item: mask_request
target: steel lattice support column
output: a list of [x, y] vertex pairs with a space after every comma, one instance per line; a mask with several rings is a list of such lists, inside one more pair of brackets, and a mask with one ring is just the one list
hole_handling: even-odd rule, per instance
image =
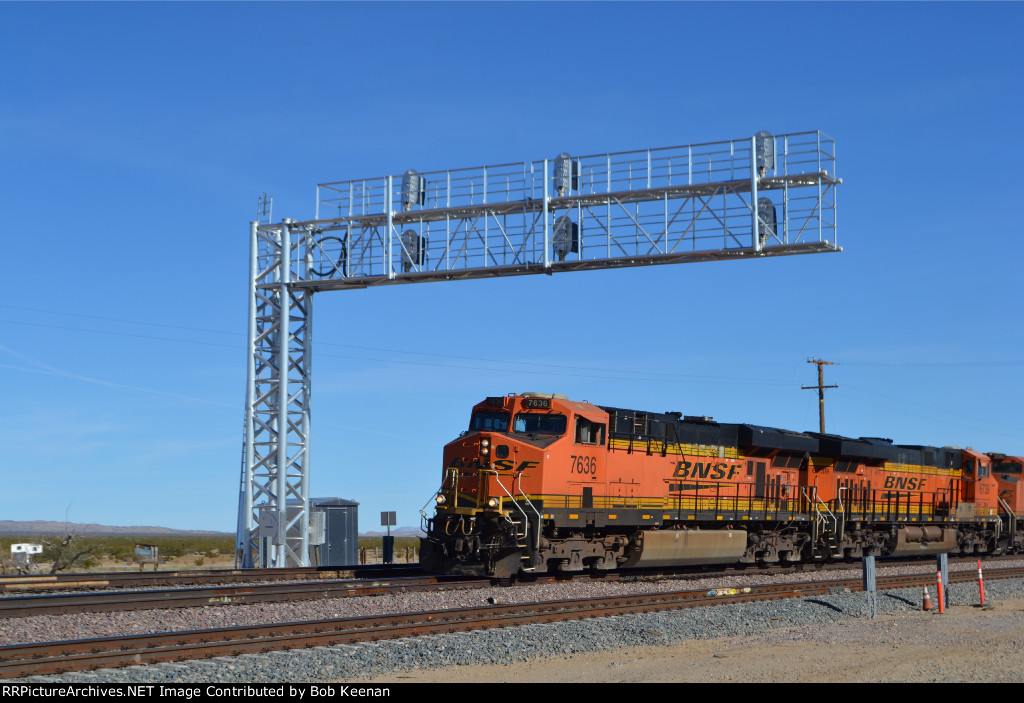
[[311, 367], [312, 291], [293, 288], [292, 283], [304, 279], [309, 264], [304, 233], [295, 237], [289, 220], [270, 228], [251, 224], [250, 253], [250, 289], [247, 384], [245, 411], [245, 441], [237, 542], [237, 561], [242, 568], [309, 566], [309, 448]]

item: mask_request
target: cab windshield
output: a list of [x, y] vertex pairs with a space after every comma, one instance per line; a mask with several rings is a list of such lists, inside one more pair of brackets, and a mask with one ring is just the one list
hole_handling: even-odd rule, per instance
[[507, 431], [509, 423], [509, 414], [502, 412], [493, 412], [481, 411], [472, 413], [470, 427], [470, 431], [490, 431], [503, 432]]
[[519, 433], [561, 435], [565, 433], [567, 423], [566, 416], [558, 414], [520, 413], [516, 415], [512, 431]]

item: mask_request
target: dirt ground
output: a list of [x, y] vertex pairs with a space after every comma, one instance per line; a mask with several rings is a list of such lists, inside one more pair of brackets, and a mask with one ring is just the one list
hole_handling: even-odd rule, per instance
[[860, 619], [820, 626], [774, 630], [752, 637], [728, 637], [714, 640], [692, 641], [673, 646], [637, 648], [507, 665], [471, 666], [397, 673], [372, 680], [376, 683], [442, 682], [447, 683], [498, 683], [579, 682], [584, 683], [677, 682], [1024, 682], [1024, 600], [1005, 600], [984, 609], [971, 606], [955, 606], [941, 615], [936, 612], [913, 612], [895, 616], [881, 616], [875, 621]]
[[[162, 559], [157, 570], [166, 572], [177, 571], [235, 569], [235, 559], [233, 554], [227, 554], [210, 557], [195, 554]], [[140, 565], [119, 560], [101, 559], [99, 565], [86, 570], [80, 569], [72, 569], [66, 573], [89, 572], [128, 572], [140, 571]], [[396, 550], [395, 564], [416, 563], [418, 556], [414, 553], [407, 555], [405, 551]], [[32, 574], [48, 574], [52, 563], [36, 562]], [[366, 556], [366, 564], [377, 564], [383, 562], [380, 555], [370, 551]], [[155, 566], [151, 563], [146, 563], [141, 570], [153, 571]]]
[[[228, 554], [209, 557], [198, 555], [191, 555], [162, 559], [157, 571], [211, 570], [216, 569], [233, 569], [235, 565], [234, 554]], [[129, 563], [106, 559], [102, 559], [99, 566], [93, 567], [88, 571], [95, 572], [140, 571], [139, 563]], [[144, 571], [153, 571], [155, 566], [151, 563], [142, 565]], [[41, 564], [40, 567], [43, 572], [48, 571], [50, 564]]]

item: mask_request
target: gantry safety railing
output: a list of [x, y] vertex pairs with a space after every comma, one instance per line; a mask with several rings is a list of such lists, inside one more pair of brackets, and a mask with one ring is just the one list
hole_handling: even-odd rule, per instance
[[830, 137], [818, 131], [778, 135], [763, 132], [751, 138], [702, 144], [580, 156], [564, 153], [548, 159], [469, 168], [419, 172], [318, 184], [317, 213], [314, 221], [290, 223], [305, 244], [294, 261], [306, 285], [323, 289], [496, 275], [500, 268], [532, 273], [671, 262], [701, 255], [719, 259], [748, 250], [766, 255], [837, 249], [835, 211], [835, 143]]

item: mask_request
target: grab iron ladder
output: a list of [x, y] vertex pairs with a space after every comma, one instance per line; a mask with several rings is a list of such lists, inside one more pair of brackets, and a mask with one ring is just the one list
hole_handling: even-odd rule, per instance
[[[819, 537], [823, 537], [832, 557], [842, 557], [841, 543], [843, 538], [844, 520], [831, 511], [827, 504], [817, 496], [817, 487], [813, 487], [813, 494], [809, 497], [805, 488], [804, 496], [813, 507], [815, 512], [815, 517], [812, 528], [812, 545], [817, 545]], [[844, 514], [840, 488], [839, 503], [839, 512]], [[821, 558], [816, 552], [813, 557], [817, 559]]]
[[[530, 552], [531, 547], [529, 538], [530, 534], [530, 516], [526, 511], [523, 506], [505, 486], [501, 481], [497, 471], [491, 470], [486, 472], [494, 475], [495, 481], [516, 508], [520, 515], [520, 519], [513, 519], [511, 515], [505, 517], [513, 527], [516, 538], [516, 542], [522, 553], [520, 558], [524, 563], [522, 567], [522, 571], [533, 571], [532, 558]], [[515, 476], [514, 483], [519, 482], [518, 493], [521, 498], [536, 517], [537, 528], [532, 547], [535, 552], [539, 551], [541, 517], [537, 509], [522, 490], [521, 485], [522, 473]]]
[[[1016, 514], [1002, 497], [997, 496], [998, 501], [1007, 514], [1007, 551], [1012, 552], [1013, 547], [1015, 540], [1017, 528], [1017, 519]], [[999, 536], [997, 527], [997, 532], [996, 539], [998, 545], [998, 540]], [[1001, 521], [997, 521], [997, 526], [1001, 526]]]

